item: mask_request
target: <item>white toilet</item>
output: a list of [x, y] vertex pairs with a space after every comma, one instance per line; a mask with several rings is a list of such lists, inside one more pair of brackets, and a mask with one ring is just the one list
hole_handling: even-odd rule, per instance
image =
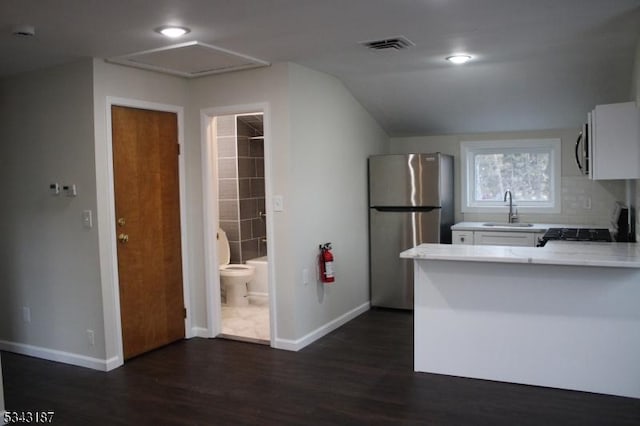
[[230, 253], [229, 242], [225, 232], [221, 229], [218, 229], [218, 250], [219, 262], [220, 281], [222, 293], [226, 295], [226, 306], [247, 306], [249, 302], [247, 295], [247, 284], [253, 279], [255, 272], [255, 267], [250, 265], [240, 264], [229, 264], [230, 260]]

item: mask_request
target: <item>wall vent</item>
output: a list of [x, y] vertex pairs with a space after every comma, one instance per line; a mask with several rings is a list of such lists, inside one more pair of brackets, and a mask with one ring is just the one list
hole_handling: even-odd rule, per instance
[[394, 37], [385, 39], [369, 41], [360, 42], [360, 44], [370, 49], [377, 50], [386, 50], [390, 49], [401, 50], [408, 48], [415, 45], [415, 44], [403, 36]]

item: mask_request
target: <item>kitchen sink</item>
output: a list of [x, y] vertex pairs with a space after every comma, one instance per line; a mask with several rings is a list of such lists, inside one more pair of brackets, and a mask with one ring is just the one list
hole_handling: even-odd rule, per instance
[[482, 226], [493, 227], [511, 227], [522, 228], [531, 227], [534, 225], [531, 223], [505, 223], [493, 222], [489, 222], [487, 223], [483, 223]]

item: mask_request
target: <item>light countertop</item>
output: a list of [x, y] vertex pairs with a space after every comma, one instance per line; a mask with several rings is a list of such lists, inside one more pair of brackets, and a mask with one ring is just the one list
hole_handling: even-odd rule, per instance
[[484, 226], [485, 223], [496, 223], [491, 221], [487, 221], [483, 222], [460, 222], [451, 226], [451, 230], [456, 231], [498, 231], [540, 233], [546, 232], [547, 229], [552, 228], [604, 228], [601, 226], [568, 224], [533, 223], [530, 227], [502, 226]]
[[589, 266], [635, 268], [640, 268], [640, 244], [633, 243], [578, 242], [558, 241], [550, 241], [543, 247], [526, 247], [467, 245], [423, 244], [411, 249], [404, 251], [400, 254], [400, 258], [414, 259], [480, 262], [560, 265], [575, 266]]

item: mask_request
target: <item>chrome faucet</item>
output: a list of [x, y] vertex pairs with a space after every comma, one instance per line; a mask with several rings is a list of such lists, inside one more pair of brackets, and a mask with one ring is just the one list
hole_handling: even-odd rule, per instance
[[518, 221], [518, 217], [517, 208], [514, 214], [513, 207], [513, 198], [511, 190], [507, 190], [504, 195], [504, 202], [507, 202], [508, 197], [509, 201], [508, 223], [514, 223]]

